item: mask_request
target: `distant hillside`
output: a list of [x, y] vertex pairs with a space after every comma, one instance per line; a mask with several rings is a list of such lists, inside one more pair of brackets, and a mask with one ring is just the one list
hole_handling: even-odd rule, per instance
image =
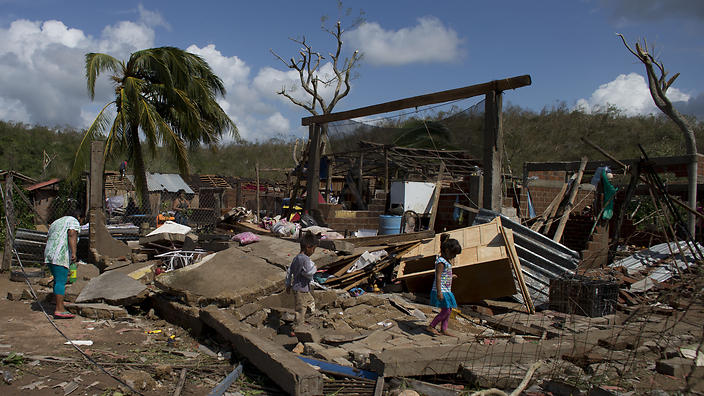
[[[506, 167], [510, 166], [513, 175], [520, 176], [525, 161], [572, 161], [586, 155], [591, 159], [604, 159], [601, 155], [581, 142], [579, 137], [586, 137], [620, 158], [637, 158], [639, 154], [637, 143], [642, 144], [651, 156], [684, 155], [684, 138], [673, 122], [662, 116], [626, 117], [615, 109], [600, 114], [587, 114], [561, 106], [538, 113], [515, 107], [504, 108], [503, 123], [505, 133]], [[346, 130], [344, 134], [336, 132], [336, 128], [330, 127], [331, 145], [334, 151], [355, 150], [360, 139], [383, 143], [410, 142], [417, 147], [459, 148], [469, 150], [475, 158], [481, 158], [483, 113], [458, 112], [440, 113], [428, 120], [409, 119], [391, 122], [382, 127], [357, 126]], [[0, 121], [0, 169], [12, 169], [35, 178], [64, 177], [71, 167], [75, 150], [82, 138], [79, 132], [67, 130], [57, 131], [44, 127]], [[273, 139], [260, 143], [229, 144], [214, 150], [199, 147], [191, 151], [191, 172], [253, 177], [256, 161], [263, 168], [280, 168], [293, 166], [292, 152], [293, 142], [281, 139]], [[155, 158], [146, 154], [147, 170], [154, 172], [176, 172], [177, 168], [165, 151], [160, 150]], [[696, 123], [699, 152], [704, 152], [703, 123]], [[53, 158], [46, 170], [42, 175], [43, 151]], [[261, 176], [268, 178], [282, 178], [280, 174], [269, 172]], [[107, 168], [117, 170], [118, 158], [107, 164]], [[429, 127], [431, 138], [424, 128]]]

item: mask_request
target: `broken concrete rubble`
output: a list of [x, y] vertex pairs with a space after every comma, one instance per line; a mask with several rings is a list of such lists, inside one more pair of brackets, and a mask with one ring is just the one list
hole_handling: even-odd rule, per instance
[[270, 263], [265, 260], [246, 253], [235, 246], [226, 250], [216, 253], [214, 257], [206, 262], [196, 264], [165, 273], [156, 277], [155, 284], [160, 288], [170, 294], [182, 297], [189, 305], [198, 306], [213, 304], [238, 307], [254, 301], [258, 297], [282, 290], [284, 286], [285, 273], [283, 269]]
[[211, 327], [231, 343], [234, 349], [263, 372], [264, 372], [285, 391], [295, 395], [318, 395], [323, 393], [323, 380], [321, 374], [297, 358], [295, 354], [272, 342], [261, 338], [248, 328], [243, 325], [232, 316], [211, 306], [201, 310], [200, 315], [204, 323]]
[[110, 271], [90, 280], [85, 286], [79, 295], [76, 299], [76, 303], [101, 302], [105, 302], [114, 305], [131, 305], [143, 300], [147, 297], [148, 291], [144, 284], [122, 273], [114, 271]]

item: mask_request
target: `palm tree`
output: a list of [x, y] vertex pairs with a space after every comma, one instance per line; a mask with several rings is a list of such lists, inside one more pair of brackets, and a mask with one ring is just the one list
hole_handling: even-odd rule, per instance
[[[181, 174], [187, 175], [189, 171], [188, 149], [203, 144], [214, 146], [225, 131], [231, 132], [235, 138], [240, 139], [236, 127], [216, 101], [217, 96], [226, 94], [221, 79], [215, 75], [206, 61], [199, 56], [174, 47], [160, 47], [133, 52], [126, 63], [104, 53], [88, 53], [85, 57], [86, 82], [92, 100], [94, 98], [95, 82], [101, 72], [112, 71], [115, 99], [104, 106], [85, 133], [76, 155], [72, 172], [74, 176], [84, 168], [87, 161], [90, 142], [97, 138], [105, 138], [105, 157], [112, 158], [125, 153], [131, 160], [137, 194], [141, 199], [143, 209], [148, 209], [146, 173], [142, 149], [143, 141], [153, 157], [156, 153], [157, 146], [162, 145], [169, 149], [177, 163]], [[109, 110], [115, 105], [115, 118], [111, 119]]]

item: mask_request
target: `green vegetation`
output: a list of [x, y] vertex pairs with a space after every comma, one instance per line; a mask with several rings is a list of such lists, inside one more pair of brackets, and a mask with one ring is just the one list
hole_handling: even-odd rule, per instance
[[[594, 160], [605, 158], [578, 139], [584, 136], [620, 158], [637, 158], [639, 154], [637, 143], [641, 143], [652, 157], [661, 156], [684, 155], [685, 149], [682, 134], [670, 120], [660, 116], [627, 117], [615, 109], [600, 114], [588, 114], [559, 107], [537, 113], [514, 107], [505, 108], [503, 116], [506, 156], [515, 175], [521, 175], [523, 163], [527, 161], [578, 161], [583, 154]], [[44, 127], [0, 121], [0, 169], [12, 169], [31, 177], [43, 180], [53, 177], [66, 177], [75, 151], [82, 134], [71, 130], [54, 130]], [[284, 168], [293, 166], [293, 141], [282, 138], [275, 138], [261, 142], [239, 142], [210, 147], [197, 146], [189, 149], [190, 172], [197, 174], [215, 174], [250, 178], [255, 176], [255, 164], [258, 160], [261, 168]], [[433, 118], [445, 118], [440, 122], [450, 130], [450, 136], [443, 135], [441, 146], [462, 148], [470, 151], [473, 156], [481, 158], [483, 114], [462, 114], [449, 118], [442, 113]], [[421, 120], [407, 120], [390, 125], [394, 128], [370, 128], [340, 137], [330, 134], [333, 150], [354, 150], [359, 139], [391, 144], [399, 135], [407, 134], [408, 130], [403, 128], [423, 125]], [[155, 147], [155, 155], [145, 154], [145, 168], [151, 172], [173, 173], [180, 171], [164, 147]], [[697, 133], [700, 152], [704, 152], [703, 123], [697, 123]], [[54, 157], [45, 172], [41, 172], [43, 151]], [[107, 170], [116, 170], [122, 158], [117, 157], [106, 164]], [[271, 179], [281, 179], [282, 175], [275, 172], [268, 172], [261, 177]], [[387, 133], [378, 133], [385, 129]]]

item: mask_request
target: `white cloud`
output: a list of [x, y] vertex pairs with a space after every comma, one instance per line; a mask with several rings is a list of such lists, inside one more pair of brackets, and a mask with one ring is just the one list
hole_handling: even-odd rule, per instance
[[[0, 119], [49, 126], [84, 128], [90, 125], [101, 108], [114, 97], [107, 72], [97, 80], [95, 101], [91, 101], [87, 92], [84, 71], [84, 55], [90, 52], [104, 52], [124, 61], [133, 51], [154, 47], [155, 33], [151, 26], [169, 26], [159, 14], [140, 8], [138, 21], [120, 21], [103, 28], [99, 36], [94, 37], [77, 28], [66, 26], [63, 22], [54, 20], [46, 21], [16, 20], [6, 27], [0, 27], [0, 115]], [[250, 66], [240, 57], [223, 55], [214, 44], [201, 47], [193, 45], [186, 50], [200, 55], [210, 64], [214, 72], [222, 79], [227, 91], [226, 97], [219, 99], [219, 103], [236, 124], [242, 137], [249, 140], [262, 140], [282, 134], [299, 133], [300, 128], [292, 131], [292, 123], [277, 108], [281, 103], [275, 93], [277, 88], [267, 73], [275, 77], [280, 72], [267, 68], [257, 74], [258, 79], [252, 79]], [[331, 66], [323, 66], [324, 72], [330, 73]], [[296, 81], [288, 75], [286, 81]], [[233, 140], [225, 136], [225, 142]]]
[[145, 9], [142, 4], [139, 4], [138, 7], [139, 20], [140, 24], [147, 26], [154, 27], [163, 27], [167, 29], [167, 30], [171, 30], [171, 26], [168, 23], [159, 12], [157, 12]]
[[[85, 108], [90, 106], [83, 69], [85, 52], [106, 51], [119, 58], [128, 54], [133, 50], [153, 46], [154, 34], [150, 28], [131, 22], [121, 22], [105, 28], [100, 38], [89, 37], [80, 29], [67, 27], [63, 22], [54, 20], [40, 21], [16, 20], [7, 28], [0, 28], [0, 87], [0, 118], [49, 126], [65, 126], [82, 127], [87, 126]], [[108, 101], [110, 92], [107, 79], [101, 79], [96, 90], [96, 101]]]
[[358, 49], [364, 54], [364, 59], [372, 64], [397, 66], [413, 63], [439, 63], [455, 61], [463, 55], [463, 51], [461, 47], [463, 41], [453, 29], [445, 26], [437, 17], [427, 16], [418, 19], [417, 25], [396, 30], [385, 30], [376, 22], [366, 23], [353, 30], [346, 33], [346, 37], [354, 48]]
[[[291, 130], [289, 121], [281, 114], [266, 100], [274, 98], [275, 92], [267, 88], [264, 79], [259, 75], [278, 76], [279, 71], [270, 68], [262, 69], [254, 80], [250, 81], [250, 67], [241, 59], [236, 56], [227, 57], [218, 50], [215, 45], [211, 44], [201, 48], [194, 45], [188, 46], [187, 51], [200, 55], [208, 62], [213, 70], [222, 80], [227, 91], [226, 97], [220, 100], [220, 105], [237, 125], [241, 137], [247, 140], [263, 140], [281, 134], [289, 134]], [[231, 141], [226, 136], [224, 141]]]
[[[610, 105], [616, 107], [621, 110], [624, 114], [629, 116], [650, 114], [660, 112], [654, 104], [644, 77], [636, 73], [631, 73], [627, 75], [623, 74], [616, 77], [616, 79], [608, 83], [600, 85], [598, 89], [594, 91], [589, 99], [578, 99], [576, 107], [588, 113], [602, 111], [606, 110]], [[689, 100], [690, 96], [671, 86], [667, 93], [669, 99], [673, 102], [685, 102]]]

